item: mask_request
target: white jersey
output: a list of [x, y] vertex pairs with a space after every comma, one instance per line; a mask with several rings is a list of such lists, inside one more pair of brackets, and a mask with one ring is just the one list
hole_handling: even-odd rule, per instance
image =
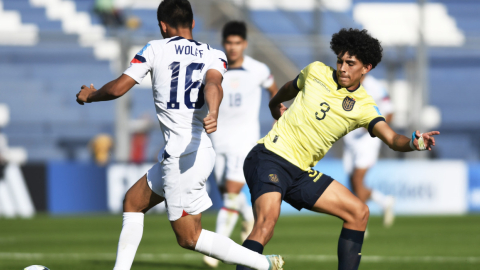
[[[393, 113], [393, 106], [387, 91], [381, 83], [371, 75], [367, 75], [362, 83], [363, 87], [364, 87], [369, 95], [373, 98], [379, 109], [381, 114], [386, 116], [387, 115]], [[345, 136], [345, 143], [348, 144], [355, 143], [355, 140], [367, 135], [368, 134], [367, 130], [363, 128], [359, 128], [349, 133]]]
[[213, 69], [217, 70], [223, 75], [227, 69], [227, 64], [225, 54], [218, 50], [213, 49], [209, 45], [177, 36], [167, 39], [150, 41], [133, 59], [130, 66], [124, 73], [134, 79], [137, 83], [141, 82], [149, 71], [151, 75], [153, 95], [157, 115], [164, 138], [163, 150], [159, 154], [159, 161], [168, 156], [178, 157], [198, 150], [202, 148], [211, 147], [211, 142], [203, 128], [203, 120], [209, 112], [206, 104], [203, 91], [204, 87], [205, 76], [208, 70]]
[[263, 63], [256, 60], [248, 56], [244, 56], [244, 60], [241, 68], [229, 68], [224, 77], [222, 85], [224, 92], [223, 100], [220, 106], [217, 131], [209, 135], [217, 152], [228, 152], [249, 151], [256, 143], [260, 138], [260, 131], [259, 114], [261, 102], [262, 88], [269, 88], [274, 82], [273, 78], [268, 67]]

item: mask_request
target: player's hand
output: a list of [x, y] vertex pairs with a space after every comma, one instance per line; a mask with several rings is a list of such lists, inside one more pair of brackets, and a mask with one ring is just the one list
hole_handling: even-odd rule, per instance
[[414, 145], [417, 150], [422, 150], [419, 145], [418, 139], [420, 138], [420, 134], [423, 138], [425, 149], [431, 151], [432, 147], [435, 146], [435, 140], [433, 136], [435, 135], [439, 135], [440, 133], [439, 131], [435, 131], [427, 132], [422, 134], [417, 130], [415, 134], [416, 139], [413, 142]]
[[271, 112], [272, 115], [275, 120], [278, 120], [284, 113], [288, 108], [281, 103], [274, 108], [270, 108]]
[[208, 135], [209, 134], [215, 132], [217, 129], [217, 120], [218, 116], [216, 113], [212, 113], [210, 112], [203, 120], [203, 124], [204, 128]]
[[84, 105], [84, 103], [91, 103], [88, 100], [89, 95], [97, 90], [95, 89], [93, 84], [91, 84], [90, 87], [88, 87], [84, 85], [81, 88], [80, 92], [76, 95], [77, 99], [76, 100], [80, 105]]

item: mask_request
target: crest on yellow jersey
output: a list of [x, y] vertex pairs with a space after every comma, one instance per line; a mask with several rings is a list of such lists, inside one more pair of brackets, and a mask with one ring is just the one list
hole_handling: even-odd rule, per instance
[[342, 105], [344, 110], [346, 111], [350, 111], [352, 110], [354, 106], [356, 101], [355, 100], [355, 99], [348, 96], [346, 96], [343, 101]]
[[269, 177], [270, 181], [275, 182], [273, 183], [278, 183], [279, 181], [278, 176], [275, 174], [270, 174]]

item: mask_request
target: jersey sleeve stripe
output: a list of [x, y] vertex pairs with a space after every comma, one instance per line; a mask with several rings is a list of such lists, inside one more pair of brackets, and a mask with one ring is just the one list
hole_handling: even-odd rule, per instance
[[300, 90], [297, 83], [298, 83], [299, 75], [297, 75], [297, 77], [292, 81], [293, 85], [296, 90], [300, 91]]
[[375, 118], [372, 120], [370, 122], [368, 126], [368, 131], [371, 137], [376, 137], [373, 133], [373, 129], [376, 123], [377, 124], [378, 122], [385, 121], [384, 117], [380, 117], [380, 116], [376, 118]]

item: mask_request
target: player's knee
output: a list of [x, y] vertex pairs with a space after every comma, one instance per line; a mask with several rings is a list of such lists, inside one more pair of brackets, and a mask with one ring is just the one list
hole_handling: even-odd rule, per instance
[[177, 238], [177, 242], [182, 248], [190, 250], [194, 250], [197, 242], [197, 240], [192, 237], [188, 237], [178, 236]]
[[363, 203], [362, 203], [360, 204], [359, 204], [355, 217], [356, 223], [361, 224], [365, 224], [368, 222], [369, 214], [369, 209], [367, 205]]
[[369, 209], [368, 207], [365, 203], [359, 202], [352, 205], [350, 206], [348, 212], [349, 213], [344, 216], [344, 221], [348, 223], [357, 225], [361, 227], [367, 223], [369, 216]]
[[130, 194], [129, 195], [128, 191], [124, 198], [123, 203], [123, 211], [126, 212], [141, 212], [143, 211], [143, 207], [140, 205], [139, 204], [137, 200], [135, 200], [135, 197]]

